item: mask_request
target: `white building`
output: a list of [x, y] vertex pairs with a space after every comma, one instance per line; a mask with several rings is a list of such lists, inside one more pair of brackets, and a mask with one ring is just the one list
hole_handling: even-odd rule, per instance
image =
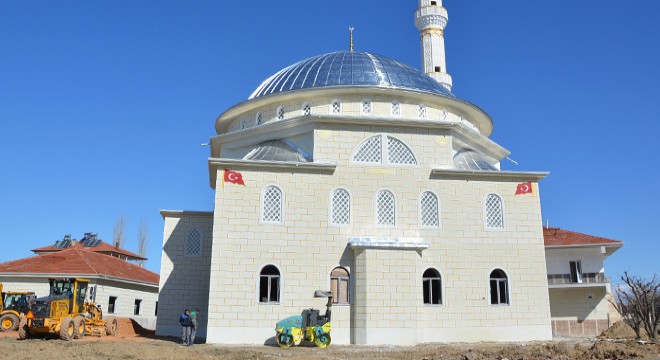
[[216, 190], [214, 212], [161, 210], [165, 222], [157, 335], [176, 335], [181, 331], [176, 319], [184, 308], [201, 308], [201, 334], [211, 343], [263, 343], [273, 340], [275, 322], [309, 307], [323, 308], [324, 300], [311, 298], [315, 289], [333, 289], [332, 343], [377, 344], [410, 344], [439, 341], [515, 341], [551, 339], [552, 324], [538, 182], [548, 173], [500, 171], [500, 161], [510, 153], [489, 138], [494, 126], [490, 116], [477, 106], [453, 95], [445, 61], [443, 32], [448, 16], [440, 1], [420, 0], [414, 23], [420, 29], [423, 72], [388, 57], [351, 49], [316, 56], [288, 66], [264, 81], [247, 100], [228, 109], [215, 121], [217, 135], [211, 138], [211, 155], [208, 161], [211, 188]]

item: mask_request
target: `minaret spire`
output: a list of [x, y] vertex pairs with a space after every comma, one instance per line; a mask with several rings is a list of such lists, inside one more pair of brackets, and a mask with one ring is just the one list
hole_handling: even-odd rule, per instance
[[350, 26], [352, 27], [349, 27], [350, 39], [349, 44], [349, 48], [350, 52], [352, 52], [354, 51], [353, 38], [353, 33], [354, 27]]
[[415, 14], [415, 25], [420, 32], [422, 67], [422, 71], [429, 75], [450, 91], [452, 87], [452, 77], [447, 73], [445, 57], [444, 29], [448, 21], [448, 17], [446, 9], [442, 5], [442, 0], [419, 0], [419, 6]]

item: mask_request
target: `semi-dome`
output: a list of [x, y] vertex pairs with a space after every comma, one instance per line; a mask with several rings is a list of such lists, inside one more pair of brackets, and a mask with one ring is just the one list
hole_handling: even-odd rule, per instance
[[455, 98], [453, 94], [439, 83], [424, 73], [408, 65], [386, 57], [366, 52], [339, 51], [316, 56], [306, 59], [282, 69], [264, 81], [251, 95], [250, 99], [272, 94], [307, 89], [341, 87], [373, 87], [402, 89], [426, 92], [446, 97]]

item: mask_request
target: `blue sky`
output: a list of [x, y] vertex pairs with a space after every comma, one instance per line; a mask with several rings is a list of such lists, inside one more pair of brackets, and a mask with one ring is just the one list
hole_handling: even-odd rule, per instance
[[[227, 108], [247, 98], [260, 82], [283, 67], [308, 57], [348, 48], [348, 26], [355, 26], [355, 49], [386, 55], [419, 68], [419, 35], [412, 22], [417, 1], [336, 0], [330, 1], [49, 1], [0, 1], [0, 190], [0, 224], [2, 240], [0, 262], [30, 256], [30, 249], [50, 244], [68, 232], [78, 239], [86, 232], [98, 232], [101, 238], [111, 242], [113, 224], [122, 212], [127, 220], [127, 249], [135, 251], [139, 220], [149, 223], [149, 269], [159, 272], [163, 225], [158, 209], [212, 210], [214, 195], [208, 184], [207, 147], [200, 146], [214, 134], [214, 119]], [[491, 138], [508, 149], [519, 165], [503, 162], [506, 170], [551, 171], [551, 175], [540, 182], [543, 217], [552, 226], [625, 241], [625, 246], [606, 261], [606, 270], [612, 278], [627, 270], [647, 277], [660, 270], [660, 238], [657, 234], [660, 174], [659, 116], [660, 88], [659, 2], [654, 0], [612, 1], [445, 0], [450, 20], [445, 33], [448, 70], [454, 81], [454, 93], [486, 110], [495, 122]]]

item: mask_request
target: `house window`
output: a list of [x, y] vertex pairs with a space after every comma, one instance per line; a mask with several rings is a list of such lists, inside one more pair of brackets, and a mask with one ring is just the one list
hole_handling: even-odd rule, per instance
[[442, 304], [442, 290], [441, 275], [436, 269], [430, 268], [423, 273], [423, 296], [424, 304], [433, 305], [437, 305]]
[[262, 269], [260, 273], [259, 286], [259, 303], [279, 303], [280, 295], [280, 272], [275, 266], [271, 265], [267, 265]]
[[185, 256], [201, 256], [202, 252], [202, 240], [203, 238], [201, 230], [197, 228], [189, 228], [186, 233], [184, 246]]
[[309, 103], [304, 103], [302, 106], [302, 115], [306, 116], [311, 114], [311, 104]]
[[265, 223], [281, 223], [283, 218], [282, 211], [283, 194], [280, 188], [273, 185], [271, 185], [264, 188], [262, 192], [261, 206], [262, 212], [261, 217], [261, 221]]
[[339, 225], [346, 225], [350, 224], [351, 216], [351, 200], [349, 192], [345, 189], [339, 189], [332, 190], [331, 197], [331, 210], [330, 219], [332, 224]]
[[372, 113], [372, 104], [370, 99], [363, 99], [361, 102], [361, 107], [360, 105], [361, 112], [362, 114], [367, 115], [371, 115]]
[[397, 101], [393, 101], [391, 104], [391, 115], [394, 116], [401, 116], [401, 106], [399, 102]]
[[427, 117], [427, 110], [425, 105], [418, 105], [418, 117], [421, 119], [426, 119]]
[[376, 224], [380, 225], [389, 226], [395, 226], [396, 218], [396, 207], [394, 194], [388, 190], [379, 190], [376, 195]]
[[400, 140], [385, 134], [380, 134], [369, 138], [362, 142], [353, 153], [352, 162], [363, 163], [386, 164], [393, 165], [417, 165], [418, 163], [415, 156], [409, 147]]
[[116, 310], [116, 303], [117, 297], [113, 296], [110, 296], [109, 298], [108, 309], [108, 313], [110, 314], [114, 314]]
[[279, 107], [278, 107], [276, 112], [277, 120], [284, 120], [284, 108], [285, 107], [281, 106]]
[[570, 279], [572, 283], [582, 283], [582, 276], [581, 261], [570, 261]]
[[501, 199], [498, 195], [492, 194], [488, 194], [485, 200], [485, 210], [486, 220], [485, 225], [487, 229], [504, 229], [503, 204]]
[[261, 125], [263, 122], [263, 117], [261, 112], [259, 112], [256, 114], [255, 121], [256, 125]]
[[435, 228], [439, 227], [440, 223], [439, 218], [439, 210], [438, 199], [437, 195], [430, 191], [426, 191], [421, 194], [420, 199], [419, 209], [420, 213], [420, 223], [422, 227], [431, 227]]
[[241, 119], [240, 122], [240, 130], [242, 130], [246, 129], [248, 125], [247, 123], [247, 119]]
[[157, 316], [158, 308], [158, 301], [156, 301], [155, 304], [155, 309], [154, 316]]
[[134, 315], [140, 315], [140, 309], [142, 300], [140, 299], [135, 299], [134, 306]]
[[490, 277], [490, 303], [493, 305], [504, 305], [509, 304], [508, 285], [507, 275], [501, 269], [496, 269], [491, 272]]
[[331, 114], [340, 114], [341, 112], [341, 102], [338, 100], [333, 100], [331, 103]]
[[330, 277], [330, 284], [331, 290], [333, 294], [332, 303], [335, 304], [349, 304], [350, 277], [348, 272], [345, 268], [341, 267], [337, 267], [332, 270]]

